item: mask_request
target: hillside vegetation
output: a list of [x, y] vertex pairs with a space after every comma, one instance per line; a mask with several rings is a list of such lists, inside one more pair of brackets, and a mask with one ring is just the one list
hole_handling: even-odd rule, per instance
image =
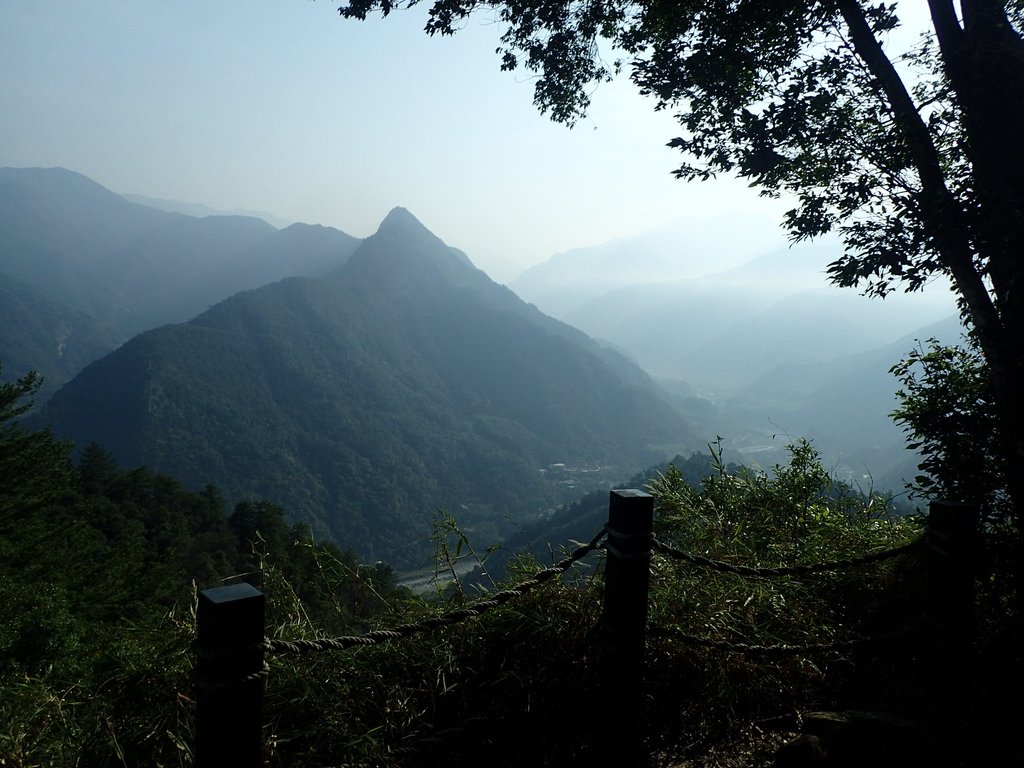
[[[392, 572], [385, 565], [366, 566], [335, 548], [312, 541], [307, 528], [284, 524], [281, 509], [268, 502], [242, 502], [227, 517], [222, 494], [212, 485], [200, 493], [185, 492], [175, 480], [144, 469], [124, 471], [95, 445], [73, 466], [67, 446], [46, 432], [29, 432], [13, 423], [36, 383], [26, 378], [0, 390], [0, 470], [9, 481], [0, 488], [0, 616], [0, 759], [11, 765], [192, 765], [196, 690], [193, 678], [194, 590], [242, 576], [258, 583], [268, 596], [268, 635], [289, 640], [349, 634], [445, 614], [479, 597], [467, 587], [424, 599], [395, 588]], [[452, 765], [478, 765], [484, 749], [493, 765], [594, 764], [604, 731], [599, 622], [603, 554], [580, 560], [567, 574], [476, 618], [399, 641], [346, 651], [271, 655], [264, 714], [267, 765], [434, 765], [441, 756]], [[809, 579], [754, 580], [699, 571], [656, 554], [652, 563], [651, 626], [648, 648], [648, 750], [695, 766], [756, 719], [812, 708], [870, 708], [929, 714], [920, 640], [764, 659], [681, 644], [670, 636], [681, 631], [710, 641], [774, 644], [829, 643], [899, 630], [920, 611], [921, 577], [913, 555]], [[918, 520], [889, 516], [884, 498], [864, 498], [831, 481], [810, 446], [800, 443], [773, 476], [722, 465], [715, 450], [660, 473], [649, 486], [657, 501], [656, 534], [665, 543], [724, 561], [765, 566], [835, 560], [903, 545], [920, 535]], [[986, 556], [981, 562], [979, 663], [975, 671], [990, 717], [1012, 685], [1003, 635], [1006, 590]], [[544, 564], [533, 556], [518, 556], [481, 588], [480, 596], [527, 578]], [[455, 523], [436, 530], [438, 568], [473, 545]], [[737, 765], [766, 765], [773, 742], [764, 743]], [[476, 545], [484, 567], [495, 565], [487, 548]], [[1006, 756], [1007, 743], [1000, 740], [983, 748]], [[570, 538], [587, 539], [596, 532], [582, 529]]]
[[43, 401], [54, 393], [60, 384], [70, 380], [86, 365], [114, 348], [116, 340], [88, 314], [48, 297], [42, 292], [2, 272], [0, 267], [0, 353], [8, 372], [14, 375], [23, 375], [31, 371], [39, 373], [43, 381], [39, 395]]
[[[123, 470], [97, 445], [86, 446], [77, 465], [71, 459], [71, 446], [46, 431], [30, 432], [16, 423], [40, 381], [33, 374], [0, 387], [0, 616], [0, 765], [81, 766], [177, 764], [176, 751], [187, 748], [189, 712], [189, 643], [194, 631], [194, 590], [244, 578], [261, 584], [265, 559], [273, 557], [273, 573], [287, 579], [291, 595], [334, 630], [357, 627], [379, 608], [365, 596], [393, 594], [393, 573], [384, 565], [366, 567], [332, 545], [314, 540], [305, 526], [286, 523], [282, 508], [263, 500], [241, 502], [229, 511], [221, 489], [209, 484], [200, 492], [185, 491], [177, 480], [144, 468]], [[338, 576], [329, 582], [324, 575], [329, 568]]]

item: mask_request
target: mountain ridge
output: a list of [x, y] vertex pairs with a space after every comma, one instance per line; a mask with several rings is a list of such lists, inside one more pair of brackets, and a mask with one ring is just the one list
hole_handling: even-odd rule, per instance
[[396, 209], [345, 263], [323, 278], [293, 277], [231, 296], [188, 322], [147, 331], [89, 367], [52, 397], [41, 416], [58, 433], [82, 443], [96, 439], [127, 466], [143, 463], [198, 487], [211, 480], [235, 496], [260, 496], [284, 503], [298, 518], [364, 557], [405, 561], [424, 552], [432, 511], [441, 505], [457, 511], [470, 528], [498, 538], [511, 519], [530, 519], [575, 496], [573, 488], [540, 472], [552, 464], [601, 465], [616, 479], [699, 440], [644, 373], [620, 356], [612, 356], [580, 332], [547, 317], [486, 276], [403, 209]]
[[[185, 321], [232, 294], [293, 275], [323, 276], [343, 263], [362, 241], [333, 228], [296, 224], [280, 231], [258, 218], [239, 216], [209, 216], [201, 218], [166, 212], [131, 202], [81, 174], [62, 168], [0, 168], [0, 275], [5, 275], [66, 312], [83, 316], [82, 326], [95, 325], [102, 348], [95, 353], [106, 353], [135, 334], [165, 323]], [[47, 328], [29, 317], [14, 318], [11, 333], [39, 337], [25, 343], [43, 350], [61, 329]], [[38, 366], [51, 371], [45, 392], [64, 382], [78, 370], [50, 363], [42, 356]], [[14, 355], [14, 347], [0, 347], [0, 358]], [[44, 314], [58, 325], [56, 312], [48, 310]]]

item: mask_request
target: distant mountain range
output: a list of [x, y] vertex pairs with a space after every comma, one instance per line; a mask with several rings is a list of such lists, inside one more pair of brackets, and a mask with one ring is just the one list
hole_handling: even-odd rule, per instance
[[[828, 286], [825, 268], [840, 253], [838, 244], [815, 244], [765, 252], [737, 267], [681, 279], [675, 266], [656, 272], [648, 250], [636, 241], [617, 241], [600, 248], [579, 250], [570, 256], [577, 283], [569, 288], [565, 254], [528, 270], [510, 284], [524, 299], [632, 357], [660, 383], [686, 401], [706, 434], [721, 434], [744, 461], [770, 464], [783, 458], [785, 442], [792, 437], [810, 437], [840, 475], [882, 487], [902, 488], [902, 477], [912, 473], [917, 458], [905, 451], [903, 434], [888, 417], [896, 405], [897, 383], [888, 370], [911, 350], [915, 340], [934, 336], [946, 343], [958, 342], [961, 331], [952, 297], [941, 287], [932, 287], [928, 296], [895, 295], [883, 301], [867, 299], [850, 290]], [[682, 263], [707, 260], [707, 242], [694, 242], [694, 256], [680, 255]]]
[[226, 210], [214, 208], [200, 203], [191, 203], [182, 201], [150, 197], [145, 195], [122, 193], [121, 196], [128, 201], [164, 211], [179, 213], [195, 217], [220, 216], [242, 216], [262, 219], [276, 228], [281, 229], [286, 228], [295, 222], [284, 219], [269, 212], [244, 209], [238, 209]]
[[[52, 329], [8, 302], [0, 303], [0, 324], [5, 328], [4, 337], [31, 339], [30, 346], [60, 351], [60, 365], [49, 365], [42, 360], [37, 366], [47, 371], [49, 388], [65, 381], [77, 362], [94, 355], [97, 349], [108, 351], [135, 334], [165, 323], [185, 321], [232, 294], [293, 275], [321, 276], [341, 265], [361, 241], [337, 230], [298, 223], [280, 231], [258, 218], [235, 216], [196, 217], [163, 211], [129, 201], [83, 176], [64, 169], [30, 169], [0, 168], [0, 276], [8, 288], [28, 297], [27, 291], [65, 312], [78, 313], [74, 335], [63, 332], [66, 323], [55, 322]], [[8, 372], [23, 372], [23, 364], [12, 358]], [[0, 352], [10, 354], [7, 340]]]
[[444, 506], [472, 529], [497, 539], [518, 522], [532, 519], [578, 494], [572, 472], [602, 467], [598, 487], [702, 442], [642, 370], [574, 329], [542, 314], [475, 268], [466, 255], [442, 243], [405, 210], [396, 208], [342, 265], [323, 278], [292, 278], [232, 296], [187, 323], [163, 326], [140, 335], [89, 366], [51, 398], [38, 418], [80, 445], [97, 440], [127, 466], [145, 464], [196, 486], [213, 481], [233, 497], [258, 496], [273, 499], [362, 557], [406, 564], [423, 555], [432, 510]]
[[[557, 254], [524, 270], [510, 285], [516, 293], [552, 316], [563, 318], [582, 305], [626, 286], [662, 284], [721, 272], [745, 263], [766, 251], [764, 244], [785, 242], [777, 222], [767, 218], [746, 216], [728, 217], [720, 215], [712, 218], [686, 219], [647, 232]], [[723, 249], [723, 231], [728, 233], [729, 249]], [[743, 226], [737, 227], [736, 218], [741, 218]]]

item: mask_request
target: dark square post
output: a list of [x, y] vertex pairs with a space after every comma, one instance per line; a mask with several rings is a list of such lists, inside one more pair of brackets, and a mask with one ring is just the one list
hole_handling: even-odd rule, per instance
[[938, 732], [947, 743], [947, 755], [952, 764], [966, 756], [972, 727], [974, 614], [975, 586], [975, 552], [980, 510], [977, 505], [945, 501], [934, 501], [930, 503], [926, 538], [926, 552], [929, 580], [925, 619], [933, 647], [932, 673], [934, 677], [931, 687], [938, 709], [935, 725]]
[[605, 651], [602, 661], [605, 692], [605, 722], [606, 757], [624, 765], [644, 765], [647, 761], [644, 742], [646, 717], [645, 710], [644, 662], [654, 504], [654, 497], [640, 490], [612, 490], [610, 496], [602, 623]]
[[262, 710], [264, 653], [260, 644], [264, 641], [265, 596], [250, 584], [241, 583], [202, 591], [199, 596], [197, 612], [197, 711], [196, 764], [198, 768], [259, 768], [262, 755]]

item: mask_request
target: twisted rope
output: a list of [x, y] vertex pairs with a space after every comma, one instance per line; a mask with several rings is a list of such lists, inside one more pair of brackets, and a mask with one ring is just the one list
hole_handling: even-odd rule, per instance
[[797, 645], [785, 644], [775, 644], [767, 645], [713, 640], [692, 635], [675, 628], [661, 627], [649, 628], [649, 634], [656, 637], [679, 640], [685, 644], [709, 649], [750, 655], [771, 656], [800, 655], [846, 651], [873, 644], [882, 643], [905, 636], [912, 631], [909, 627], [884, 634], [828, 643], [814, 643]]
[[357, 646], [369, 646], [388, 641], [402, 639], [415, 634], [453, 625], [471, 617], [477, 617], [490, 610], [526, 593], [535, 587], [566, 571], [571, 565], [597, 549], [606, 534], [606, 529], [601, 529], [590, 542], [577, 548], [559, 562], [534, 574], [531, 578], [511, 588], [500, 591], [487, 598], [440, 616], [428, 617], [415, 622], [396, 626], [388, 629], [373, 630], [357, 636], [344, 636], [329, 638], [287, 640], [266, 638], [261, 646], [266, 652], [281, 653], [301, 653], [328, 650], [339, 650]]
[[808, 575], [831, 571], [841, 570], [847, 568], [890, 559], [914, 550], [923, 545], [924, 536], [895, 548], [865, 555], [831, 562], [767, 568], [739, 565], [716, 560], [684, 551], [653, 538], [652, 543], [653, 550], [666, 556], [722, 572], [726, 572], [744, 576], [765, 578], [794, 575]]

